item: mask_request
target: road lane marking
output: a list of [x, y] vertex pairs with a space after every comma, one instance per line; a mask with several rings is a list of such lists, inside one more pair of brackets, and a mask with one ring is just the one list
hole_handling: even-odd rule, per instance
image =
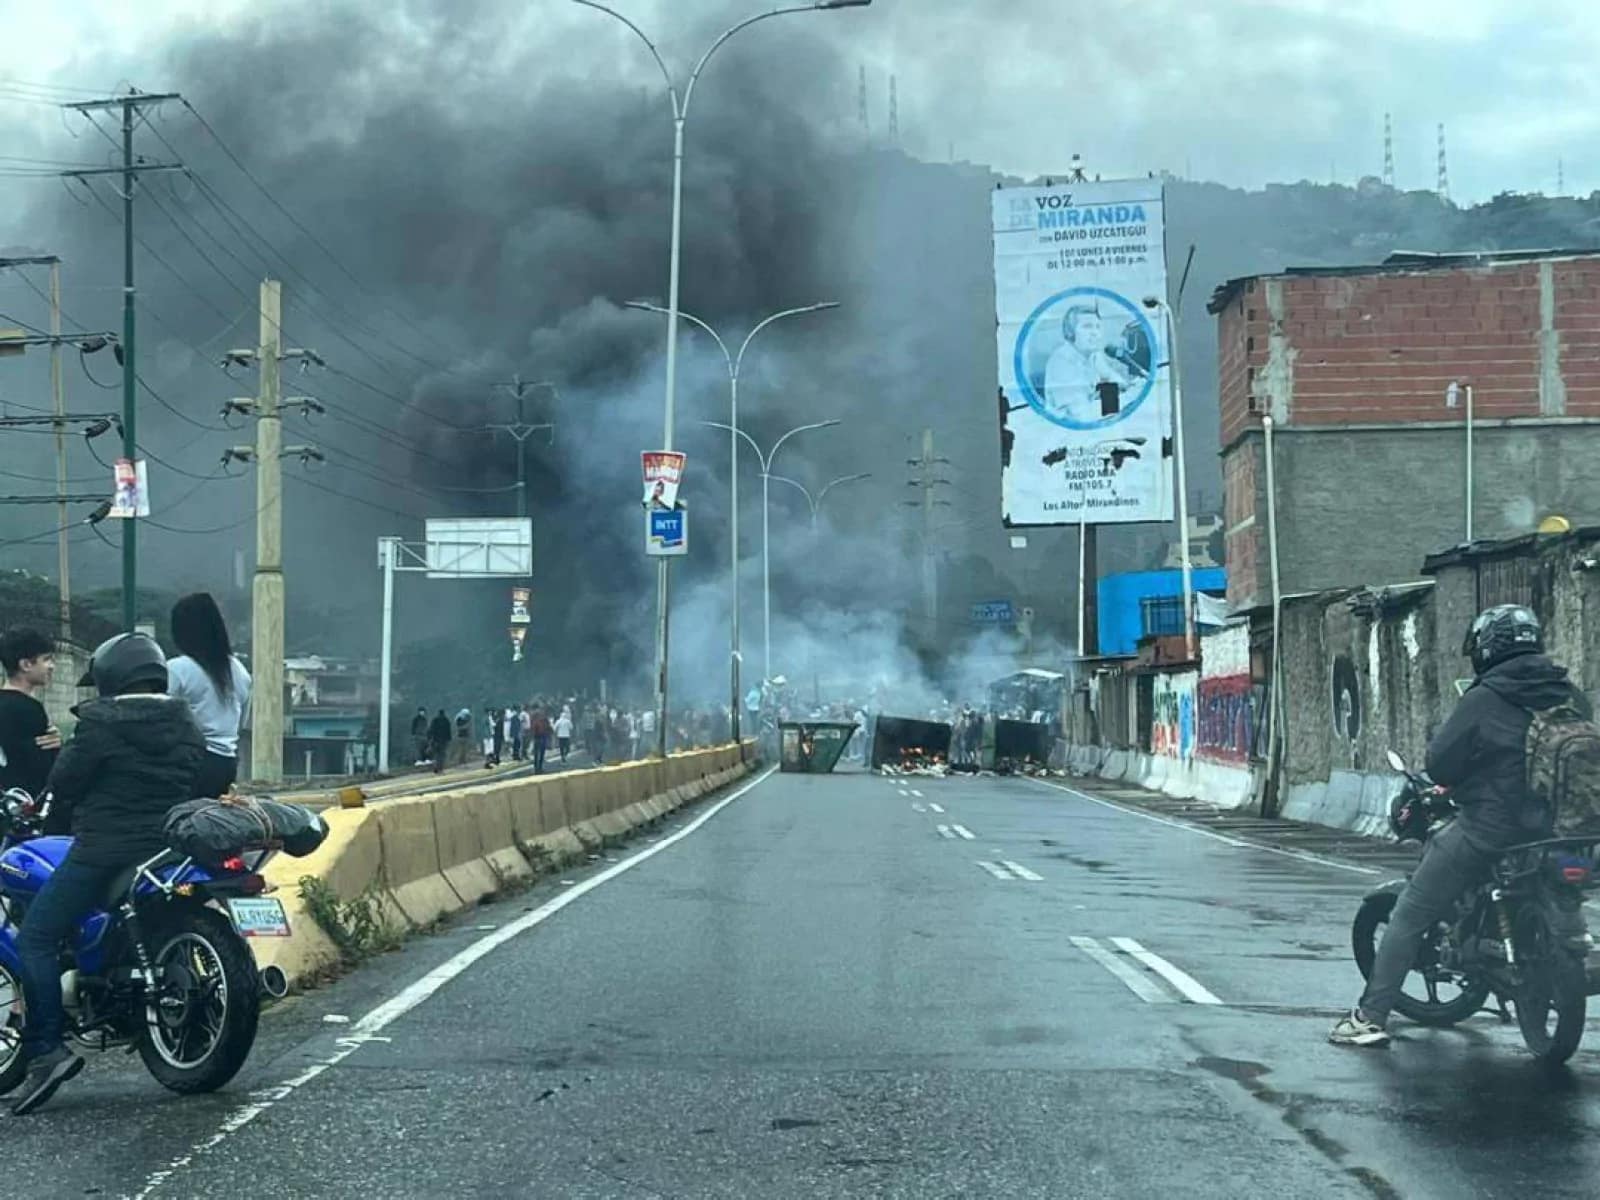
[[1146, 949], [1136, 939], [1125, 937], [1111, 937], [1112, 944], [1164, 978], [1186, 998], [1193, 1003], [1217, 1005], [1223, 1003], [1220, 999], [1191, 976], [1164, 958]]
[[587, 879], [474, 942], [366, 1014], [351, 1027], [351, 1034], [338, 1039], [338, 1049], [276, 1087], [257, 1093], [261, 1098], [230, 1111], [213, 1135], [194, 1144], [188, 1152], [150, 1175], [132, 1200], [145, 1200], [201, 1155], [213, 1148], [371, 1041], [385, 1042], [390, 1039], [377, 1036], [382, 1030], [432, 997], [436, 992], [500, 946], [549, 919], [582, 896], [696, 832], [721, 811], [768, 779], [778, 769], [775, 765], [712, 806], [682, 828]]
[[1003, 880], [1010, 880], [1014, 877], [1003, 867], [993, 862], [979, 859], [977, 865], [996, 878]]
[[958, 836], [966, 840], [975, 840], [975, 835], [963, 825], [959, 824], [955, 824], [951, 827]]
[[1117, 803], [1056, 783], [1025, 776], [1028, 782], [1066, 793], [1087, 802], [1173, 828], [1221, 842], [1230, 846], [1270, 853], [1334, 869], [1371, 876], [1379, 876], [1388, 873], [1381, 869], [1358, 866], [1304, 851], [1298, 851], [1230, 837], [1196, 825], [1170, 819], [1129, 806]]
[[930, 810], [936, 813], [942, 814], [946, 811], [944, 807], [936, 802], [932, 802], [930, 801], [928, 805]]
[[1172, 998], [1158, 986], [1113, 953], [1101, 946], [1092, 937], [1072, 936], [1069, 940], [1079, 949], [1091, 958], [1147, 1003], [1172, 1003]]
[[1011, 860], [1002, 860], [1003, 865], [1010, 869], [1014, 874], [1026, 881], [1042, 881], [1043, 877], [1029, 869]]
[[920, 790], [913, 788], [911, 790], [911, 794], [916, 797], [921, 798], [923, 794]]
[[922, 813], [927, 811], [926, 807], [920, 803], [912, 802], [911, 807], [915, 812]]
[[936, 828], [940, 836], [949, 839], [953, 839], [955, 835], [950, 826], [945, 824], [938, 824]]

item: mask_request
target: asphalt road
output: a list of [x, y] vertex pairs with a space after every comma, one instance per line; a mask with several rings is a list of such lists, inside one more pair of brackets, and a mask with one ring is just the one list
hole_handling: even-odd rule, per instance
[[579, 873], [475, 912], [333, 986], [278, 1007], [243, 1078], [223, 1096], [170, 1098], [122, 1056], [97, 1062], [38, 1116], [0, 1121], [8, 1177], [26, 1195], [274, 1196], [807, 1197], [1593, 1197], [1600, 1185], [1600, 1038], [1553, 1076], [1529, 1063], [1514, 1032], [1484, 1015], [1451, 1032], [1405, 1027], [1389, 1051], [1336, 1050], [1323, 1035], [1360, 983], [1347, 951], [1347, 923], [1374, 869], [1283, 853], [1025, 779], [889, 779], [773, 775], [718, 810], [710, 801]]

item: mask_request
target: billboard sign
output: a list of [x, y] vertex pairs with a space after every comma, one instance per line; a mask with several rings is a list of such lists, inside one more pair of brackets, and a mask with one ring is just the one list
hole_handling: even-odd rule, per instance
[[531, 520], [526, 518], [427, 518], [425, 537], [425, 564], [428, 578], [469, 579], [484, 578], [527, 577], [532, 575], [532, 543]]
[[1009, 525], [1105, 524], [1172, 520], [1174, 501], [1171, 465], [1171, 396], [1165, 310], [1166, 290], [1162, 185], [1153, 179], [997, 189], [991, 193], [996, 282], [1003, 519]]
[[646, 512], [646, 551], [648, 556], [682, 556], [687, 554], [687, 510], [650, 508]]
[[675, 508], [678, 494], [687, 457], [683, 453], [670, 451], [641, 452], [644, 483], [643, 503], [648, 508]]

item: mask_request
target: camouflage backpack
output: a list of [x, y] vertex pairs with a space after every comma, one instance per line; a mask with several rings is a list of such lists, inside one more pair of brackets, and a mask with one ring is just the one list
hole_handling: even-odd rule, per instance
[[1554, 836], [1563, 837], [1600, 832], [1600, 728], [1568, 703], [1544, 710], [1530, 710], [1531, 719], [1525, 743], [1527, 786], [1530, 797], [1545, 810], [1554, 814]]

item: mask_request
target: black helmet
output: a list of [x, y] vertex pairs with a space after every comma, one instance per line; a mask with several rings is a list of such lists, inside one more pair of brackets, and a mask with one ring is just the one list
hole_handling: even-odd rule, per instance
[[144, 633], [126, 633], [117, 635], [103, 642], [93, 653], [88, 669], [78, 683], [79, 687], [95, 687], [101, 697], [115, 696], [134, 690], [153, 690], [165, 692], [169, 683], [165, 655], [156, 641]]
[[1480, 675], [1504, 660], [1522, 654], [1543, 652], [1544, 644], [1541, 625], [1535, 614], [1524, 606], [1507, 604], [1487, 608], [1474, 620], [1464, 640], [1462, 653], [1471, 659], [1475, 672]]

